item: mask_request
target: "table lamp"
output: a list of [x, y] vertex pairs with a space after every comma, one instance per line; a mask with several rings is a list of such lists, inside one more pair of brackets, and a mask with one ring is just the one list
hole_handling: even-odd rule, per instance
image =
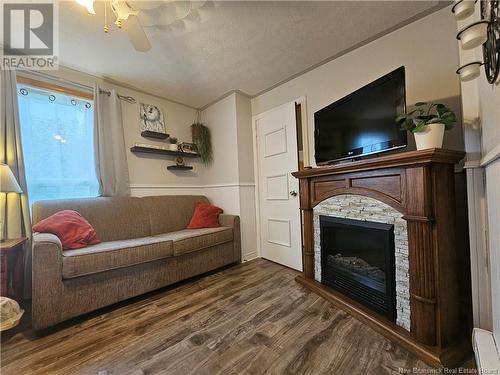
[[[4, 164], [0, 164], [0, 193], [6, 193], [4, 194], [13, 193], [23, 193], [13, 173], [8, 165]], [[0, 216], [0, 243], [4, 241], [4, 222]], [[3, 213], [1, 216], [4, 216]]]

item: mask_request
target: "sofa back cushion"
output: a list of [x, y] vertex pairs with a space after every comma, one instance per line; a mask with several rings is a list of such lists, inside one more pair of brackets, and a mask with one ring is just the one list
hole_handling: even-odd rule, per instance
[[148, 210], [148, 206], [142, 198], [130, 197], [97, 197], [99, 198], [76, 199], [43, 201], [35, 202], [32, 209], [33, 225], [59, 211], [66, 210], [73, 210], [79, 212], [94, 228], [100, 240], [104, 242], [108, 241], [123, 240], [151, 236], [151, 231], [150, 218]]
[[208, 199], [203, 196], [183, 196], [174, 195], [170, 196], [153, 196], [141, 198], [145, 201], [149, 211], [151, 220], [151, 234], [154, 235], [172, 232], [181, 230], [187, 227], [193, 215], [195, 207], [197, 202], [209, 203]]

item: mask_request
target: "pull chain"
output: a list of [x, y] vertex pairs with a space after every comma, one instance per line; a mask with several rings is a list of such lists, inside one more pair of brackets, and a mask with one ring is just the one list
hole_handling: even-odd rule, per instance
[[105, 1], [104, 4], [104, 25], [103, 29], [105, 33], [108, 33], [109, 29], [107, 19], [107, 1]]

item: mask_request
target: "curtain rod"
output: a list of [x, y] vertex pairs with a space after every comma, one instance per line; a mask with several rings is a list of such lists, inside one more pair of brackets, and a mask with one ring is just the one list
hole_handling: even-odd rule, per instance
[[[73, 86], [78, 87], [85, 90], [89, 92], [93, 91], [93, 87], [83, 84], [79, 83], [66, 79], [50, 75], [51, 74], [43, 73], [38, 71], [24, 70], [20, 70], [20, 74], [35, 76], [43, 79], [50, 80], [64, 84]], [[135, 104], [136, 102], [135, 98], [129, 96], [117, 94], [118, 98], [131, 104]], [[112, 95], [110, 91], [99, 88], [100, 92], [109, 96]]]
[[38, 71], [36, 71], [21, 69], [23, 70], [19, 70], [19, 74], [27, 76], [32, 76], [47, 80], [80, 88], [91, 93], [94, 89], [90, 86], [72, 81], [67, 79], [62, 78]]
[[[130, 96], [126, 96], [119, 94], [117, 94], [118, 98], [129, 103], [133, 103], [132, 104], [136, 103], [136, 99]], [[110, 96], [111, 95], [111, 91], [99, 88], [99, 92], [108, 96]]]

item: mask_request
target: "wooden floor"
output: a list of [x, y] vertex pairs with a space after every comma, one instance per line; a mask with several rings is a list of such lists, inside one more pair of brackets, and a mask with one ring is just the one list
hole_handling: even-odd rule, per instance
[[374, 331], [295, 282], [296, 272], [265, 260], [257, 260], [224, 270], [197, 280], [141, 297], [85, 317], [66, 323], [44, 336], [38, 336], [29, 329], [5, 333], [2, 337], [1, 374], [100, 374], [265, 374], [398, 374], [402, 369], [429, 368], [425, 364], [400, 347], [394, 345]]

